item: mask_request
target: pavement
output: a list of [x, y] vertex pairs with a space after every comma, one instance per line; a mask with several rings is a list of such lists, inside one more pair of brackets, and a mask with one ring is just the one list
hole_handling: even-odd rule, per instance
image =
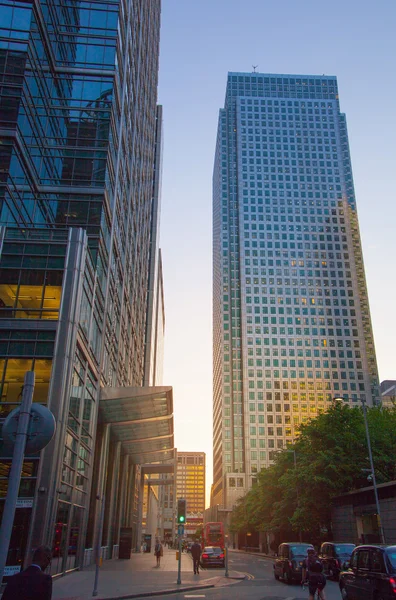
[[[194, 575], [191, 556], [182, 552], [181, 571], [181, 584], [177, 584], [177, 575], [178, 563], [176, 559], [176, 551], [165, 548], [159, 569], [155, 566], [156, 560], [153, 554], [143, 553], [132, 554], [130, 559], [126, 560], [118, 559], [105, 561], [99, 571], [98, 592], [97, 596], [98, 600], [118, 600], [130, 598], [140, 598], [184, 592], [229, 586], [237, 583], [245, 578], [246, 574], [230, 569], [229, 578], [224, 577], [224, 569], [208, 570], [200, 570], [200, 575]], [[53, 589], [52, 600], [91, 600], [94, 586], [95, 572], [95, 565], [80, 571], [75, 571], [53, 581]]]

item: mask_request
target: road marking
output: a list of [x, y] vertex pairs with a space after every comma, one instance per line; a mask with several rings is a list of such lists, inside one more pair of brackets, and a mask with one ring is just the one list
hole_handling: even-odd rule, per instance
[[241, 574], [245, 575], [246, 579], [250, 580], [254, 580], [255, 578], [252, 574], [244, 572]]
[[188, 598], [205, 598], [205, 595], [186, 595], [183, 597]]

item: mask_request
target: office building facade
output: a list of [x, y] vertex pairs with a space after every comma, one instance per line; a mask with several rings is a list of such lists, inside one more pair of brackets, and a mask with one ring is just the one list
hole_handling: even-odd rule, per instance
[[[25, 371], [36, 371], [34, 401], [49, 405], [58, 424], [55, 438], [42, 454], [26, 458], [8, 564], [22, 565], [28, 549], [42, 542], [51, 545], [54, 551], [53, 572], [61, 572], [81, 565], [86, 543], [94, 545], [100, 505], [94, 497], [107, 489], [112, 495], [106, 502], [104, 534], [111, 544], [117, 544], [120, 526], [135, 526], [139, 520], [140, 463], [149, 462], [142, 446], [132, 445], [122, 422], [110, 426], [116, 417], [109, 407], [114, 399], [100, 396], [103, 389], [127, 387], [125, 410], [131, 414], [132, 393], [145, 383], [153, 386], [161, 373], [160, 361], [164, 318], [158, 233], [162, 110], [156, 105], [160, 22], [160, 0], [98, 1], [92, 4], [59, 3], [44, 0], [33, 4], [7, 0], [1, 1], [0, 60], [0, 161], [0, 251], [1, 419], [19, 403]], [[172, 409], [171, 392], [160, 387], [157, 397], [135, 394], [136, 403], [148, 403], [151, 407], [164, 406], [163, 414]], [[1, 448], [1, 508], [7, 491], [10, 451]], [[173, 444], [172, 433], [162, 447]], [[159, 434], [153, 427], [147, 440]], [[152, 452], [153, 460], [161, 460]]]
[[177, 451], [176, 486], [176, 499], [182, 498], [186, 499], [186, 522], [185, 531], [189, 536], [193, 536], [198, 528], [203, 524], [203, 514], [205, 510], [205, 477], [206, 455], [202, 452], [181, 452]]
[[360, 239], [345, 114], [340, 111], [337, 81], [333, 76], [306, 76], [251, 73], [228, 73], [225, 106], [219, 114], [213, 181], [213, 346], [214, 356], [213, 419], [214, 481], [211, 503], [231, 507], [238, 497], [250, 488], [260, 470], [271, 464], [273, 453], [285, 447], [296, 435], [299, 424], [327, 408], [335, 395], [354, 405], [363, 395], [370, 405], [378, 400], [378, 376]]

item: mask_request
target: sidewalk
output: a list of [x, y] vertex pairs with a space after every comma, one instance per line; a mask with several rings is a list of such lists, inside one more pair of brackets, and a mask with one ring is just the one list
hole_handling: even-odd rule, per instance
[[[124, 598], [140, 598], [159, 595], [231, 585], [245, 578], [245, 574], [230, 570], [230, 577], [225, 579], [224, 570], [200, 570], [200, 575], [194, 575], [192, 561], [189, 555], [182, 553], [181, 574], [181, 584], [177, 586], [177, 570], [176, 551], [164, 548], [164, 555], [161, 559], [161, 568], [156, 568], [155, 564], [156, 560], [153, 554], [132, 554], [131, 560], [113, 560], [105, 561], [100, 569], [98, 591], [98, 599], [114, 600]], [[95, 565], [81, 571], [77, 571], [60, 578], [54, 580], [52, 600], [91, 600], [94, 583], [95, 571]]]

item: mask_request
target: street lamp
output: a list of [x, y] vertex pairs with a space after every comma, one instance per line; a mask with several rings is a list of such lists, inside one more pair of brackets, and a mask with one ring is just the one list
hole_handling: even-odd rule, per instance
[[[293, 453], [294, 457], [294, 466], [295, 474], [297, 477], [297, 464], [296, 453], [295, 449], [288, 449], [290, 450], [285, 450], [289, 453]], [[299, 489], [297, 481], [296, 483], [296, 487], [297, 503], [297, 507], [299, 507]], [[299, 530], [299, 541], [301, 544], [302, 540], [302, 534], [300, 528]]]
[[[362, 406], [363, 413], [365, 425], [366, 437], [370, 463], [373, 486], [375, 498], [377, 512], [379, 524], [379, 529], [381, 541], [382, 544], [385, 544], [385, 537], [381, 518], [379, 501], [377, 487], [375, 472], [372, 454], [371, 444], [369, 431], [367, 417], [367, 409], [366, 402], [365, 398], [361, 397], [360, 399]], [[333, 401], [343, 401], [345, 397], [335, 397]], [[349, 399], [348, 397], [345, 398]]]

